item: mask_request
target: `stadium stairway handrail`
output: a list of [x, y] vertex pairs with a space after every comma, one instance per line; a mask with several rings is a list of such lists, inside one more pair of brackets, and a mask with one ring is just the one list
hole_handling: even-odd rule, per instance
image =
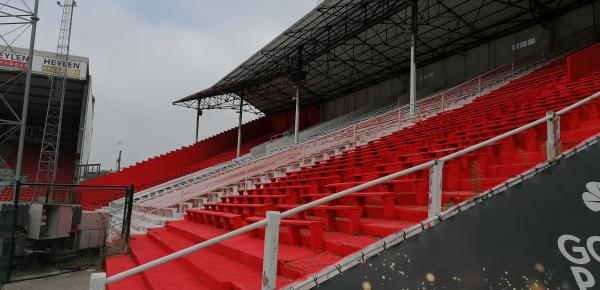
[[[283, 212], [268, 212], [266, 218], [216, 237], [135, 267], [107, 278], [105, 273], [94, 273], [90, 283], [90, 289], [104, 289], [105, 285], [118, 281], [181, 257], [196, 251], [267, 225], [265, 236], [265, 248], [263, 268], [263, 279], [267, 281], [267, 286], [263, 281], [263, 289], [274, 289], [277, 264], [277, 239], [267, 239], [272, 235], [279, 232], [279, 220], [288, 217], [295, 215], [301, 212], [373, 186], [425, 169], [431, 170], [430, 183], [430, 202], [428, 219], [420, 224], [424, 226], [434, 222], [439, 218], [441, 211], [441, 202], [436, 203], [435, 200], [441, 200], [441, 175], [443, 164], [448, 161], [454, 159], [522, 132], [544, 123], [549, 127], [547, 144], [556, 144], [560, 137], [558, 121], [561, 116], [594, 100], [600, 96], [600, 92], [595, 93], [556, 112], [549, 112], [543, 117], [517, 128], [435, 160], [430, 161], [359, 185], [299, 206]], [[548, 161], [554, 161], [560, 153], [552, 146], [547, 146], [546, 152]]]
[[384, 251], [446, 220], [473, 207], [485, 200], [495, 196], [523, 182], [528, 179], [541, 173], [555, 164], [560, 161], [586, 149], [595, 144], [600, 143], [600, 134], [588, 138], [572, 148], [559, 155], [553, 160], [548, 160], [534, 167], [508, 179], [504, 182], [493, 187], [471, 198], [450, 207], [436, 216], [430, 217], [416, 224], [386, 237], [350, 255], [345, 257], [335, 264], [327, 267], [320, 271], [293, 284], [282, 288], [284, 290], [304, 290], [319, 286], [322, 282], [326, 281], [360, 263], [364, 262], [368, 259], [379, 254]]

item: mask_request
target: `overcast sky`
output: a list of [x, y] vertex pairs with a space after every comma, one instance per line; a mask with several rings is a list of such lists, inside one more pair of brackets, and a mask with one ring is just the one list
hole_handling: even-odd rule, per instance
[[[172, 101], [208, 87], [213, 84], [317, 5], [317, 0], [223, 0], [217, 1], [187, 0], [81, 0], [74, 13], [71, 54], [90, 57], [90, 70], [93, 80], [93, 89], [96, 100], [92, 154], [92, 162], [101, 162], [104, 168], [114, 168], [118, 149], [123, 149], [123, 162], [127, 165], [193, 143], [194, 136], [195, 114], [193, 110], [172, 106]], [[37, 50], [55, 51], [61, 9], [57, 7], [55, 1], [41, 0], [36, 46]], [[235, 126], [237, 119], [234, 111], [218, 112], [205, 112], [201, 118], [200, 135], [204, 138]]]

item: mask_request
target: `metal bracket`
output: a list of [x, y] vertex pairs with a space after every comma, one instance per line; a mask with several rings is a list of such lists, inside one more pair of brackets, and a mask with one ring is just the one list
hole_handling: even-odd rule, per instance
[[429, 197], [428, 218], [432, 218], [437, 216], [441, 213], [442, 199], [442, 173], [444, 162], [437, 159], [434, 164], [430, 169], [429, 184]]
[[556, 113], [551, 111], [552, 112], [547, 112], [546, 116], [551, 117], [546, 121], [547, 127], [547, 134], [546, 151], [547, 161], [554, 161], [561, 152], [560, 147], [561, 144], [560, 139], [560, 116], [556, 115]]
[[267, 224], [265, 232], [264, 243], [263, 269], [262, 274], [262, 290], [276, 290], [277, 269], [279, 234], [279, 227], [281, 219], [281, 213], [276, 211], [267, 211], [266, 216]]

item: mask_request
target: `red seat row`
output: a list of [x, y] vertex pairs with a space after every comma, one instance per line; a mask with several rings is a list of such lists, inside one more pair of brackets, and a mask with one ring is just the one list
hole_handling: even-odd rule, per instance
[[[284, 211], [317, 199], [366, 182], [452, 153], [508, 131], [545, 116], [546, 112], [559, 110], [600, 90], [600, 74], [596, 73], [572, 83], [566, 77], [566, 62], [561, 59], [474, 100], [460, 108], [444, 112], [374, 141], [274, 180], [244, 191], [240, 196], [222, 197], [220, 202], [205, 204], [204, 209], [188, 209], [185, 220], [167, 223], [165, 228], [149, 230], [149, 234], [134, 237], [142, 242], [150, 241], [162, 245], [167, 253], [217, 236], [262, 219], [268, 210]], [[320, 270], [347, 255], [363, 248], [380, 238], [408, 227], [427, 217], [429, 171], [423, 170], [363, 190], [283, 220], [280, 233], [283, 244], [280, 244], [278, 262], [278, 287]], [[539, 126], [446, 163], [443, 170], [443, 208], [457, 204], [493, 187], [545, 160], [546, 127]], [[178, 270], [201, 274], [210, 282], [198, 283], [216, 289], [221, 276], [212, 268], [228, 265], [233, 267], [230, 272], [250, 271], [246, 277], [231, 277], [231, 281], [243, 281], [244, 285], [239, 289], [260, 289], [264, 232], [257, 230], [251, 234], [232, 238], [186, 258], [185, 266]], [[562, 148], [567, 150], [589, 137], [600, 133], [600, 100], [596, 100], [561, 117]], [[134, 258], [150, 250], [133, 242], [131, 248]], [[204, 265], [191, 261], [205, 256], [214, 257], [215, 262]], [[123, 289], [117, 282], [111, 289]], [[113, 263], [109, 258], [107, 268]]]

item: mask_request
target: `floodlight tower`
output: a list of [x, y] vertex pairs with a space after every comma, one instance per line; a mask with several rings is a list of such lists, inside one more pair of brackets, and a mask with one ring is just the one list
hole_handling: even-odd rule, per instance
[[36, 182], [45, 183], [55, 183], [58, 163], [61, 134], [63, 108], [69, 65], [69, 56], [73, 11], [77, 3], [73, 0], [64, 0], [63, 2], [57, 1], [58, 6], [63, 8], [59, 32], [56, 57], [60, 66], [50, 75], [51, 87], [48, 103], [42, 143], [36, 179]]

